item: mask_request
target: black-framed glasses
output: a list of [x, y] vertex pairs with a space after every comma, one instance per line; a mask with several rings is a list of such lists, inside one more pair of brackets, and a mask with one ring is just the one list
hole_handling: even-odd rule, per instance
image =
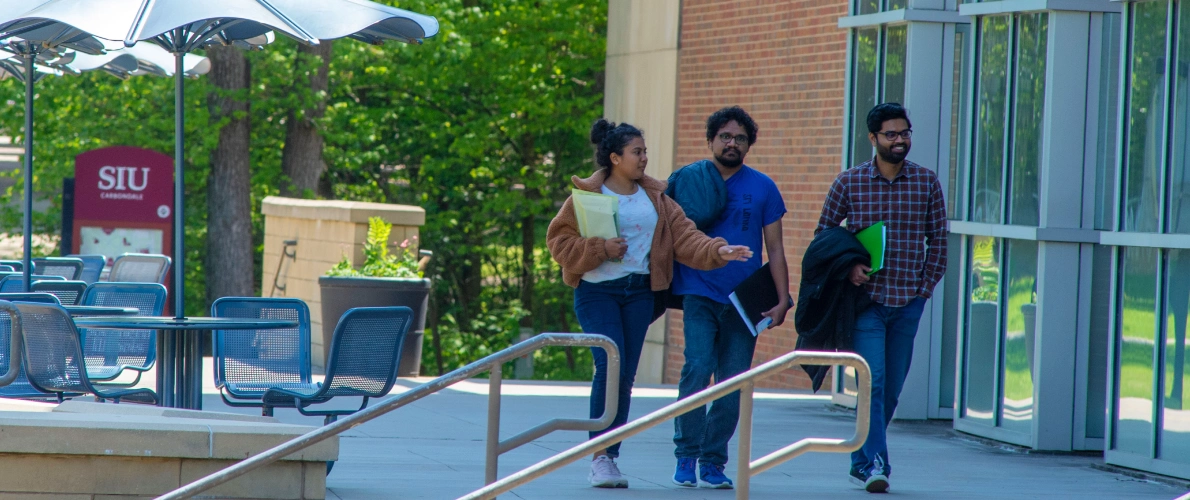
[[748, 136], [743, 134], [737, 135], [733, 135], [729, 133], [722, 133], [717, 136], [719, 140], [725, 144], [729, 143], [730, 141], [734, 140], [737, 145], [747, 145], [749, 140]]
[[913, 133], [912, 129], [907, 129], [902, 131], [891, 131], [879, 132], [876, 134], [882, 135], [886, 140], [890, 141], [895, 141], [897, 137], [907, 140], [911, 138]]

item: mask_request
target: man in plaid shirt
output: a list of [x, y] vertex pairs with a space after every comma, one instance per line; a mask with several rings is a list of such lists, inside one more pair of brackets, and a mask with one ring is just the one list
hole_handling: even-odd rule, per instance
[[869, 266], [856, 265], [848, 277], [855, 286], [863, 286], [874, 303], [858, 315], [852, 334], [853, 349], [869, 363], [872, 376], [870, 429], [865, 444], [852, 454], [851, 480], [871, 492], [887, 492], [891, 470], [888, 461], [886, 433], [910, 366], [914, 339], [925, 302], [945, 273], [947, 233], [945, 201], [941, 184], [934, 172], [905, 159], [910, 150], [912, 131], [907, 112], [899, 103], [885, 103], [872, 108], [867, 117], [869, 139], [877, 151], [876, 157], [838, 174], [827, 195], [816, 232], [840, 225], [845, 218], [848, 228], [854, 233], [883, 220], [887, 235], [883, 267], [869, 277]]

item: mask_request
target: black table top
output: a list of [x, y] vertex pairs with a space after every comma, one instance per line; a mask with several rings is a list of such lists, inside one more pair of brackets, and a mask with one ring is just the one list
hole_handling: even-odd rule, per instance
[[289, 328], [298, 326], [298, 321], [294, 320], [238, 318], [192, 317], [180, 319], [170, 316], [137, 316], [133, 317], [82, 317], [74, 319], [76, 326], [83, 328], [144, 329], [173, 330], [247, 330]]

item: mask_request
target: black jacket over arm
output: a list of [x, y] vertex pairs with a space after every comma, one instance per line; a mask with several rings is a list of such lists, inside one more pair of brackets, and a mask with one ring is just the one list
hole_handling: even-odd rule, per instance
[[[819, 232], [806, 250], [803, 258], [798, 300], [795, 315], [795, 327], [799, 335], [795, 349], [825, 351], [851, 350], [851, 336], [856, 316], [870, 305], [870, 299], [862, 286], [855, 286], [848, 279], [851, 269], [858, 264], [870, 265], [870, 254], [846, 228], [834, 227]], [[808, 365], [802, 366], [813, 381], [813, 391], [817, 391], [821, 386], [829, 367]]]

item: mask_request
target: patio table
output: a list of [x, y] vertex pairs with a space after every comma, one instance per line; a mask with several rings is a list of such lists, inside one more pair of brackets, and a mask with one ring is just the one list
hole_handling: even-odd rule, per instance
[[216, 330], [261, 330], [297, 327], [297, 320], [196, 317], [181, 318], [158, 316], [75, 317], [75, 324], [80, 328], [131, 329], [150, 329], [159, 331], [157, 371], [157, 389], [162, 406], [198, 410], [202, 410], [202, 379], [201, 332]]
[[139, 312], [139, 308], [129, 307], [97, 306], [77, 305], [64, 305], [63, 308], [73, 317], [110, 316], [136, 316]]

